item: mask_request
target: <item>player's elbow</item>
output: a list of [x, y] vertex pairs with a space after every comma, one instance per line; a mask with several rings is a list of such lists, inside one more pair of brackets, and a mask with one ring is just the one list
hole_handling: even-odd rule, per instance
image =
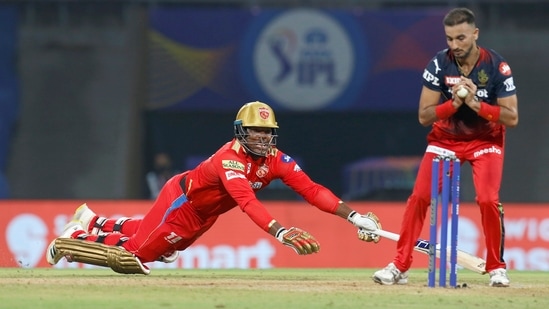
[[507, 117], [505, 122], [504, 125], [511, 128], [516, 127], [518, 124], [519, 119], [518, 114], [519, 113], [513, 113]]
[[418, 119], [420, 124], [425, 127], [430, 126], [433, 122], [433, 120], [429, 117], [427, 117], [423, 115], [420, 113]]
[[518, 124], [518, 117], [512, 117], [514, 118], [510, 119], [506, 125], [508, 127], [513, 128], [517, 126]]

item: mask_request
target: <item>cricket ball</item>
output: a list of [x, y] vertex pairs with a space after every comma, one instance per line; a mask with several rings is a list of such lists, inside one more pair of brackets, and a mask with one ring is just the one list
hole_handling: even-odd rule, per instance
[[468, 94], [468, 90], [466, 89], [462, 86], [461, 85], [457, 92], [458, 97], [462, 98], [462, 99], [466, 97]]

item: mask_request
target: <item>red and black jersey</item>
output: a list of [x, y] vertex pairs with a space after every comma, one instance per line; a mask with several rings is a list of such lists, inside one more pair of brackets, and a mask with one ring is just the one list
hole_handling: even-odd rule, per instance
[[186, 197], [198, 216], [204, 219], [221, 214], [237, 206], [247, 213], [253, 221], [263, 229], [268, 231], [268, 225], [273, 219], [266, 209], [256, 197], [255, 192], [264, 188], [275, 179], [279, 179], [311, 204], [326, 212], [334, 213], [337, 208], [339, 200], [332, 192], [323, 186], [313, 182], [292, 158], [276, 148], [271, 149], [268, 156], [259, 158], [248, 155], [238, 140], [234, 139], [220, 148], [217, 152], [190, 171], [186, 172], [185, 187]]
[[[492, 105], [497, 105], [497, 99], [516, 94], [516, 88], [514, 84], [511, 69], [502, 56], [490, 49], [479, 47], [480, 56], [472, 71], [466, 77], [471, 79], [478, 86], [476, 95], [478, 99]], [[454, 115], [446, 119], [435, 121], [430, 136], [443, 137], [456, 140], [472, 140], [488, 135], [494, 136], [504, 134], [504, 128], [501, 124], [488, 121], [481, 117], [464, 103]], [[428, 64], [424, 71], [423, 78], [423, 86], [436, 91], [440, 91], [443, 102], [452, 98], [451, 87], [459, 82], [461, 74], [459, 66], [450, 50], [446, 49], [439, 52]]]

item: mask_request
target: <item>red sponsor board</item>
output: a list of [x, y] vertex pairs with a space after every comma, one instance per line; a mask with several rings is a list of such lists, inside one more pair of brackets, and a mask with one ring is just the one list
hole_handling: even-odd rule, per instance
[[[345, 220], [321, 211], [306, 202], [265, 202], [266, 207], [277, 220], [287, 227], [296, 226], [310, 232], [321, 243], [321, 251], [317, 254], [306, 256], [298, 256], [290, 248], [283, 246], [275, 239], [257, 227], [246, 215], [237, 208], [220, 217], [215, 226], [192, 246], [181, 253], [179, 258], [174, 264], [152, 263], [150, 268], [276, 268], [300, 267], [319, 268], [340, 268], [383, 267], [393, 258], [396, 244], [393, 240], [384, 239], [377, 244], [363, 242], [357, 239], [355, 228]], [[37, 201], [0, 201], [1, 216], [0, 221], [0, 267], [49, 267], [45, 260], [45, 251], [50, 241], [58, 235], [82, 201]], [[506, 238], [505, 257], [510, 269], [549, 271], [549, 204], [505, 204]], [[459, 239], [459, 249], [484, 258], [485, 248], [478, 207], [472, 203], [460, 204]], [[398, 233], [405, 203], [370, 202], [350, 203], [360, 213], [372, 211], [379, 216], [385, 230]], [[98, 201], [85, 201], [100, 216], [115, 217], [123, 216], [142, 217], [151, 205], [151, 201]], [[413, 267], [427, 267], [427, 256], [420, 253], [414, 253], [415, 260]], [[62, 261], [54, 267], [62, 268], [87, 267], [79, 264]], [[428, 224], [425, 224], [421, 237], [428, 240]]]

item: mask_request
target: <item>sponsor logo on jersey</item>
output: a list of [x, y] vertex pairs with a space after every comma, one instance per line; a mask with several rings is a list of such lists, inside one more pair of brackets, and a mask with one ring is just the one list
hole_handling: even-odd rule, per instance
[[426, 69], [425, 68], [423, 75], [423, 79], [428, 82], [434, 85], [435, 86], [440, 86], [440, 83], [438, 77], [437, 77], [431, 73]]
[[256, 173], [256, 175], [260, 178], [264, 177], [267, 173], [268, 173], [269, 169], [267, 165], [263, 165], [259, 167]]
[[172, 231], [169, 235], [164, 237], [166, 241], [172, 244], [174, 244], [182, 240], [182, 237], [178, 235], [173, 232]]
[[445, 76], [445, 84], [450, 87], [454, 85], [459, 83], [461, 81], [461, 77], [457, 76]]
[[510, 76], [512, 74], [510, 66], [505, 62], [501, 62], [499, 66], [499, 69], [500, 73], [506, 76]]
[[246, 176], [244, 174], [238, 173], [234, 171], [230, 170], [232, 171], [226, 171], [225, 173], [227, 181], [235, 178], [239, 178], [246, 179]]
[[257, 190], [261, 189], [261, 188], [263, 184], [264, 183], [258, 182], [250, 182], [250, 185], [252, 189]]
[[247, 163], [246, 172], [247, 175], [250, 174], [251, 168], [251, 163]]
[[477, 91], [476, 95], [478, 98], [482, 98], [487, 99], [488, 97], [488, 90], [486, 89], [477, 89]]
[[286, 163], [290, 163], [294, 161], [293, 158], [288, 155], [283, 155], [281, 158], [282, 162]]
[[438, 63], [438, 59], [434, 59], [434, 62], [433, 60], [435, 67], [435, 74], [437, 74], [440, 70], [441, 72], [441, 70]]
[[506, 91], [512, 91], [516, 89], [516, 86], [515, 88], [513, 77], [508, 77], [504, 82], [504, 86], [505, 84]]
[[294, 167], [294, 172], [300, 172], [302, 170], [298, 164], [297, 163]]
[[476, 158], [482, 155], [489, 153], [494, 153], [500, 155], [502, 154], [502, 150], [494, 146], [493, 146], [489, 148], [485, 148], [474, 152], [474, 157]]
[[455, 155], [455, 152], [444, 148], [432, 145], [429, 145], [426, 150], [427, 153], [433, 153], [438, 155], [447, 156], [451, 156]]
[[222, 160], [222, 165], [224, 169], [228, 169], [240, 171], [244, 172], [245, 167], [244, 166], [243, 164], [237, 161], [231, 160]]

